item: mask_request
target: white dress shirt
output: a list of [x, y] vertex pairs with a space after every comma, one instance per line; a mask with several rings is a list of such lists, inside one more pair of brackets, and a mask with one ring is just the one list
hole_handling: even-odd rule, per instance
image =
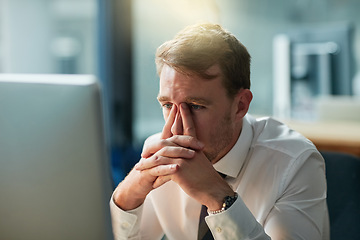
[[[231, 187], [238, 193], [239, 197], [229, 209], [221, 213], [207, 216], [206, 221], [215, 239], [276, 239], [305, 239], [312, 240], [329, 239], [329, 226], [326, 199], [326, 187], [325, 168], [323, 158], [311, 142], [298, 133], [290, 129], [285, 125], [271, 118], [255, 119], [249, 115], [244, 118], [242, 132], [237, 142], [231, 150], [219, 161], [213, 166], [216, 170], [227, 175], [226, 180]], [[126, 212], [117, 207], [111, 199], [110, 204], [115, 239], [161, 239], [163, 235], [172, 240], [196, 240], [197, 236], [201, 204], [190, 197], [175, 183], [171, 181], [149, 193], [143, 205], [138, 208]]]

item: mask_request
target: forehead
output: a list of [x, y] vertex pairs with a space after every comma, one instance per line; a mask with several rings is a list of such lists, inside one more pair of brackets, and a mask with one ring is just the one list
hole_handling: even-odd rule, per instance
[[219, 67], [215, 65], [207, 70], [206, 73], [211, 78], [205, 78], [196, 74], [184, 72], [180, 72], [171, 67], [165, 64], [160, 75], [160, 83], [159, 98], [162, 99], [166, 98], [169, 99], [173, 99], [181, 97], [184, 98], [196, 98], [200, 97], [211, 96], [217, 94], [225, 93], [225, 90], [222, 84], [221, 78], [221, 72]]
[[[221, 70], [218, 64], [214, 65], [202, 73], [197, 73], [190, 70], [176, 69], [172, 67], [165, 64], [164, 63], [164, 67], [163, 67], [161, 72], [160, 73], [160, 84], [168, 84], [172, 82], [177, 83], [182, 83], [186, 84], [187, 83], [196, 84], [198, 85], [203, 84], [205, 85], [209, 83], [222, 81], [223, 75]], [[214, 81], [211, 80], [216, 80]]]

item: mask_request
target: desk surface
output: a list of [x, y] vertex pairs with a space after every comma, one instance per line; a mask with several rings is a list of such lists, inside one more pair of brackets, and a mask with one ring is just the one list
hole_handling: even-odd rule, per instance
[[299, 132], [312, 141], [317, 147], [319, 151], [335, 151], [347, 153], [355, 155], [360, 157], [360, 122], [311, 122], [289, 121], [283, 121], [287, 124], [293, 129]]

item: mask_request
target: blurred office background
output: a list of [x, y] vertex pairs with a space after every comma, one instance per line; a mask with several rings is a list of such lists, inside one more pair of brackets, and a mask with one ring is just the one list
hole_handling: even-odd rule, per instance
[[[280, 118], [293, 118], [306, 121], [315, 121], [324, 116], [336, 117], [336, 115], [319, 114], [317, 106], [333, 112], [332, 105], [350, 106], [360, 93], [360, 17], [359, 13], [360, 1], [355, 0], [214, 0], [17, 0], [0, 0], [0, 73], [41, 73], [94, 74], [101, 80], [104, 92], [105, 119], [109, 140], [110, 155], [113, 163], [115, 182], [119, 181], [138, 159], [144, 139], [149, 135], [161, 130], [163, 123], [162, 114], [156, 99], [158, 88], [158, 77], [155, 70], [154, 55], [156, 48], [163, 42], [170, 39], [185, 26], [201, 21], [209, 21], [219, 23], [238, 37], [248, 49], [252, 57], [252, 89], [254, 96], [250, 112], [257, 115], [274, 115]], [[342, 118], [347, 118], [347, 113], [339, 112]], [[358, 116], [348, 116], [356, 120]], [[346, 107], [337, 107], [343, 111]]]

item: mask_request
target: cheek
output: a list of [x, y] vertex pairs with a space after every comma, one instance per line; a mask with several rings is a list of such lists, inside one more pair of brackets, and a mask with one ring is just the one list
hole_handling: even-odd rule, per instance
[[207, 114], [209, 115], [193, 116], [193, 118], [195, 127], [197, 135], [197, 138], [205, 143], [209, 144], [215, 140], [219, 137], [219, 133], [221, 135], [223, 129], [230, 126], [225, 126], [223, 125], [228, 125], [230, 124], [227, 118], [225, 120], [225, 116], [221, 117], [223, 115], [219, 114]]
[[209, 141], [208, 137], [212, 127], [211, 121], [208, 120], [212, 118], [207, 117], [209, 116], [199, 115], [193, 114], [193, 122], [196, 130], [197, 138], [204, 143]]

